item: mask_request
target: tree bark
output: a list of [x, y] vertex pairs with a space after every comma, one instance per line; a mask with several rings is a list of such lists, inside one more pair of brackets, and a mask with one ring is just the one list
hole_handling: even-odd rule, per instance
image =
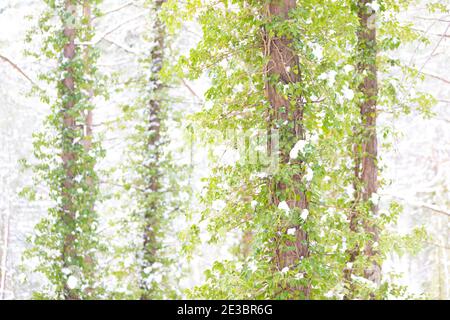
[[[93, 132], [93, 110], [89, 108], [89, 109], [85, 111], [84, 135], [84, 139], [83, 143], [85, 154], [87, 154], [92, 150]], [[96, 187], [94, 184], [94, 177], [95, 163], [93, 158], [92, 161], [87, 164], [85, 181], [86, 179], [86, 184], [89, 189], [90, 205], [89, 210], [92, 217], [95, 209], [94, 196]], [[91, 28], [92, 24], [92, 8], [89, 0], [84, 0], [83, 5], [83, 18], [85, 19], [87, 28]], [[90, 276], [92, 276], [92, 272], [95, 264], [95, 258], [93, 253], [84, 253], [84, 264], [88, 266]], [[84, 54], [86, 74], [93, 74], [90, 58], [90, 46], [86, 46], [84, 49]], [[94, 91], [91, 86], [88, 90], [87, 104], [91, 104], [94, 97]], [[85, 289], [85, 293], [89, 294], [93, 289], [89, 287]]]
[[[156, 255], [160, 245], [157, 238], [157, 232], [159, 221], [159, 215], [158, 213], [161, 209], [161, 204], [159, 200], [159, 195], [161, 187], [159, 165], [161, 152], [160, 148], [161, 142], [161, 104], [160, 97], [163, 86], [159, 74], [163, 66], [165, 42], [165, 27], [159, 16], [162, 4], [167, 0], [157, 0], [154, 2], [155, 18], [153, 29], [155, 33], [155, 40], [156, 44], [150, 53], [151, 59], [150, 93], [152, 98], [148, 101], [148, 123], [147, 125], [149, 136], [147, 143], [148, 151], [151, 155], [147, 173], [150, 178], [147, 188], [146, 196], [150, 198], [146, 202], [144, 217], [143, 248], [143, 261], [141, 273], [143, 278], [146, 276], [145, 269], [151, 266], [157, 259]], [[141, 279], [141, 286], [142, 291], [141, 300], [151, 299], [151, 293], [144, 279]]]
[[[361, 129], [355, 129], [355, 136], [359, 139], [354, 151], [355, 157], [355, 199], [354, 208], [360, 201], [367, 203], [378, 189], [377, 144], [377, 134], [376, 129], [378, 88], [376, 59], [377, 55], [376, 30], [376, 13], [369, 7], [373, 0], [359, 0], [357, 13], [359, 22], [359, 27], [357, 32], [358, 44], [358, 55], [357, 72], [364, 77], [359, 86], [359, 90], [363, 97], [359, 105]], [[377, 252], [373, 245], [379, 238], [379, 230], [376, 225], [362, 218], [360, 212], [356, 209], [350, 214], [350, 230], [358, 233], [357, 224], [362, 223], [364, 231], [370, 235], [370, 239], [362, 250], [358, 248], [351, 249], [349, 262], [355, 261], [357, 256], [362, 253], [368, 258], [370, 265], [364, 271], [364, 277], [379, 285], [381, 280], [381, 267], [376, 260]], [[352, 269], [348, 267], [345, 271], [345, 277], [350, 289], [347, 299], [352, 297], [353, 286], [351, 282]], [[371, 202], [369, 216], [375, 215], [378, 210], [378, 205]]]
[[[74, 142], [75, 133], [77, 130], [75, 119], [70, 110], [74, 107], [74, 101], [73, 97], [75, 89], [74, 70], [69, 67], [65, 69], [66, 76], [62, 81], [62, 89], [59, 95], [70, 97], [62, 107], [63, 121], [63, 128], [62, 151], [61, 157], [65, 176], [62, 187], [62, 220], [66, 229], [64, 239], [62, 257], [64, 268], [69, 268], [78, 258], [78, 253], [76, 252], [74, 244], [76, 239], [74, 232], [75, 226], [75, 210], [72, 196], [70, 191], [74, 184], [74, 176], [73, 167], [76, 160], [76, 156], [72, 149]], [[76, 31], [73, 25], [66, 25], [63, 32], [66, 39], [66, 44], [64, 45], [63, 56], [68, 60], [74, 60], [76, 55], [75, 39]], [[80, 299], [79, 295], [65, 283], [63, 295], [65, 299], [71, 300]], [[75, 16], [76, 10], [72, 0], [65, 0], [65, 11]]]
[[[361, 117], [364, 131], [362, 143], [361, 180], [363, 189], [362, 194], [363, 201], [369, 201], [373, 193], [377, 193], [378, 183], [378, 179], [377, 154], [378, 150], [376, 125], [377, 113], [377, 102], [378, 88], [376, 58], [377, 54], [376, 35], [376, 26], [375, 24], [376, 14], [369, 9], [367, 4], [372, 2], [372, 0], [361, 0], [358, 13], [358, 17], [361, 25], [361, 29], [358, 33], [361, 60], [358, 66], [358, 72], [366, 75], [359, 88], [365, 97], [360, 107]], [[373, 242], [378, 241], [379, 233], [378, 227], [367, 222], [364, 223], [365, 231], [371, 235], [371, 239], [365, 248], [364, 251], [367, 256], [372, 257], [377, 253], [373, 246]], [[381, 279], [381, 269], [377, 262], [372, 261], [372, 266], [364, 271], [365, 277], [379, 284]], [[371, 204], [371, 213], [375, 215], [378, 210], [377, 204]]]
[[[91, 150], [92, 146], [93, 124], [93, 114], [92, 110], [87, 110], [85, 120], [85, 144], [84, 142], [85, 150], [87, 151]], [[92, 22], [92, 18], [91, 7], [89, 1], [85, 0], [83, 4], [83, 15], [87, 22], [87, 27], [91, 28]], [[89, 60], [89, 53], [90, 49], [89, 46], [86, 46], [85, 51], [85, 59], [87, 63], [86, 67], [88, 72], [90, 70], [89, 63], [88, 58]], [[89, 99], [92, 100], [94, 93], [92, 87], [89, 90]]]
[[3, 300], [5, 296], [6, 289], [7, 269], [8, 256], [9, 246], [9, 241], [10, 221], [10, 217], [11, 203], [9, 203], [9, 208], [4, 216], [3, 227], [3, 233], [0, 233], [2, 237], [2, 247], [0, 251], [1, 255], [0, 268], [0, 299]]
[[[265, 31], [264, 42], [264, 55], [270, 59], [265, 67], [264, 73], [266, 77], [265, 92], [270, 104], [269, 116], [270, 130], [277, 127], [274, 123], [289, 123], [292, 127], [281, 126], [279, 130], [280, 136], [280, 162], [286, 165], [289, 161], [289, 153], [294, 144], [299, 140], [304, 138], [304, 132], [302, 124], [303, 118], [303, 107], [299, 98], [287, 98], [278, 92], [274, 82], [286, 85], [301, 81], [299, 62], [298, 56], [291, 47], [292, 40], [284, 36], [275, 35], [272, 37]], [[302, 258], [309, 255], [307, 233], [302, 230], [300, 225], [295, 225], [295, 236], [295, 241], [286, 241], [281, 239], [275, 239], [277, 246], [275, 253], [276, 267], [280, 270], [286, 267], [293, 268], [300, 262]], [[301, 188], [301, 183], [303, 172], [300, 170], [291, 176], [291, 181], [288, 185], [281, 181], [273, 181], [271, 185], [271, 203], [276, 206], [282, 201], [276, 194], [290, 195], [286, 201], [291, 209], [301, 211], [308, 208], [308, 201], [305, 193]], [[290, 10], [296, 8], [296, 0], [273, 0], [268, 3], [265, 9], [266, 18], [271, 22], [275, 19], [288, 20]], [[293, 291], [298, 297], [308, 298], [310, 290], [309, 286], [289, 286], [286, 290]], [[302, 165], [298, 161], [290, 161], [299, 165]], [[269, 141], [269, 150], [272, 148]]]

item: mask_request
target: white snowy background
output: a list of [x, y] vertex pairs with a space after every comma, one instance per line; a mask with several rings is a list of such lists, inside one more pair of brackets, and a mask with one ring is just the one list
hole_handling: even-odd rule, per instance
[[[398, 56], [422, 70], [427, 76], [420, 89], [431, 93], [440, 101], [434, 109], [435, 116], [427, 120], [415, 112], [395, 120], [384, 114], [379, 122], [389, 122], [401, 133], [390, 150], [382, 150], [384, 169], [383, 176], [391, 183], [380, 193], [382, 204], [394, 199], [403, 204], [404, 210], [395, 228], [405, 233], [417, 226], [425, 226], [430, 236], [423, 251], [413, 257], [392, 255], [385, 264], [385, 270], [403, 273], [401, 281], [415, 293], [423, 293], [433, 299], [450, 299], [449, 271], [450, 173], [450, 67], [450, 15], [428, 13], [421, 2], [402, 15], [403, 19], [414, 22], [417, 29], [425, 31], [430, 39], [431, 45], [411, 45], [398, 51]], [[50, 109], [36, 98], [28, 95], [32, 84], [9, 63], [0, 58], [0, 276], [0, 299], [27, 299], [44, 280], [37, 276], [25, 277], [20, 270], [22, 252], [27, 247], [26, 238], [32, 232], [34, 224], [45, 215], [49, 203], [42, 199], [31, 203], [19, 197], [18, 192], [31, 181], [30, 172], [21, 172], [18, 160], [32, 156], [32, 133], [41, 130], [42, 120]], [[99, 35], [105, 35], [98, 45], [102, 54], [99, 61], [100, 70], [106, 74], [117, 73], [122, 82], [137, 72], [139, 55], [149, 50], [139, 36], [147, 29], [141, 1], [104, 0], [102, 6], [103, 12], [114, 11], [94, 22]], [[31, 14], [35, 15], [45, 7], [40, 0], [0, 0], [0, 54], [18, 66], [35, 83], [39, 73], [53, 67], [48, 61], [23, 56], [25, 32], [35, 26], [24, 17]], [[99, 100], [94, 114], [96, 134], [103, 134], [107, 156], [98, 166], [103, 169], [115, 167], [125, 159], [126, 141], [120, 138], [124, 130], [105, 127], [104, 123], [120, 116], [119, 104], [131, 102], [137, 93], [127, 92], [113, 93], [108, 101]], [[203, 270], [209, 266], [215, 258], [227, 258], [227, 246], [215, 247], [204, 245], [197, 249], [197, 254], [190, 263], [182, 263], [174, 268], [180, 272], [180, 286], [186, 288], [201, 282]], [[207, 78], [193, 83], [187, 83], [171, 90], [171, 94], [179, 98], [175, 107], [190, 115], [201, 107], [201, 97], [208, 83]], [[190, 182], [197, 193], [201, 187], [200, 177], [207, 175], [208, 162], [205, 149], [195, 144], [193, 153], [185, 153], [180, 162], [194, 166]], [[105, 201], [99, 207], [103, 225], [107, 228], [109, 219], [118, 219], [127, 212], [119, 209], [128, 206], [127, 199]], [[187, 52], [198, 41], [201, 32], [195, 24], [186, 24], [175, 41], [179, 52]], [[172, 132], [174, 149], [187, 144], [175, 128]], [[115, 188], [106, 181], [102, 185], [102, 190], [110, 192]], [[121, 283], [104, 283], [117, 291]], [[191, 201], [192, 208], [199, 208], [195, 196]], [[185, 222], [181, 216], [177, 221], [180, 230]], [[178, 250], [175, 237], [167, 239]], [[106, 258], [99, 266], [110, 263]], [[114, 235], [114, 229], [105, 233]], [[131, 257], [122, 257], [125, 262]], [[32, 260], [24, 264], [34, 264]]]

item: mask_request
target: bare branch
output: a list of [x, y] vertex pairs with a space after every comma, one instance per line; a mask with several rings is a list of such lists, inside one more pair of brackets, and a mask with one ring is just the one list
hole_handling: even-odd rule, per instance
[[426, 76], [439, 80], [448, 84], [450, 84], [450, 80], [448, 80], [440, 76], [436, 75], [426, 72], [422, 72], [424, 71], [420, 72]]
[[97, 17], [93, 17], [92, 20], [92, 21], [96, 19], [101, 18], [110, 14], [114, 13], [123, 9], [130, 6], [134, 6], [136, 5], [135, 1], [130, 1], [120, 6], [109, 11], [104, 12], [101, 16]]
[[201, 101], [203, 100], [197, 95], [197, 94], [190, 86], [186, 81], [186, 80], [182, 78], [181, 80], [184, 86], [188, 89], [191, 94]]
[[437, 213], [448, 216], [450, 217], [450, 210], [445, 208], [440, 207], [436, 205], [427, 203], [417, 200], [409, 198], [405, 196], [394, 194], [384, 194], [395, 198], [397, 198], [412, 206], [425, 208]]
[[6, 57], [0, 54], [0, 59], [1, 59], [12, 66], [12, 67], [28, 80], [30, 83], [36, 86], [37, 86], [35, 82], [19, 67], [9, 59]]
[[126, 52], [134, 55], [138, 55], [139, 53], [131, 48], [112, 39], [106, 38], [104, 38], [100, 40], [102, 40], [112, 44], [116, 46]]
[[146, 15], [146, 12], [144, 12], [140, 14], [125, 21], [124, 21], [121, 23], [112, 28], [101, 35], [96, 39], [93, 40], [92, 44], [87, 43], [87, 44], [84, 45], [95, 45], [99, 43], [101, 41], [107, 36], [119, 29], [123, 26]]
[[437, 50], [444, 39], [445, 38], [444, 35], [446, 34], [450, 27], [450, 23], [449, 23], [446, 28], [443, 35], [442, 35], [434, 48], [431, 53], [427, 60], [425, 61], [419, 71], [420, 73], [424, 68], [425, 66], [430, 60], [436, 51]]
[[414, 18], [418, 19], [431, 21], [446, 22], [450, 23], [450, 20], [447, 20], [443, 18], [424, 17], [418, 16], [414, 16]]

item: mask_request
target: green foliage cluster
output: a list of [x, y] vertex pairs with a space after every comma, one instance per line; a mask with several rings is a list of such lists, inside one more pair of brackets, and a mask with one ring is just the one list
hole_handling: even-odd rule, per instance
[[[368, 3], [367, 10], [377, 10], [378, 54], [376, 61], [368, 61], [359, 53], [368, 51], [358, 47], [357, 33], [360, 28], [357, 13], [357, 1], [298, 1], [298, 6], [290, 12], [287, 20], [266, 18], [268, 1], [167, 1], [165, 16], [170, 30], [178, 30], [186, 19], [196, 19], [202, 27], [202, 39], [174, 69], [180, 76], [195, 79], [206, 73], [212, 82], [205, 95], [205, 108], [190, 119], [198, 127], [197, 134], [210, 143], [226, 143], [230, 149], [236, 149], [236, 135], [227, 134], [234, 130], [240, 134], [257, 129], [267, 130], [270, 106], [264, 93], [265, 84], [270, 83], [291, 102], [300, 100], [303, 107], [304, 146], [298, 156], [302, 164], [292, 161], [281, 163], [275, 172], [267, 172], [267, 164], [243, 160], [233, 164], [221, 164], [218, 160], [211, 176], [205, 181], [206, 187], [202, 199], [205, 208], [202, 214], [213, 244], [222, 241], [231, 233], [242, 238], [236, 252], [250, 247], [250, 254], [237, 254], [235, 259], [216, 262], [206, 274], [206, 283], [187, 292], [191, 298], [252, 299], [304, 299], [303, 293], [289, 288], [298, 286], [311, 288], [310, 299], [339, 299], [350, 295], [356, 298], [385, 298], [401, 292], [385, 281], [378, 285], [360, 276], [371, 262], [363, 253], [349, 266], [349, 248], [365, 248], [371, 238], [360, 224], [355, 233], [349, 229], [349, 215], [354, 209], [362, 213], [361, 220], [382, 229], [399, 214], [396, 203], [376, 214], [371, 211], [372, 204], [378, 204], [378, 196], [366, 202], [359, 201], [355, 204], [353, 184], [354, 180], [353, 146], [362, 141], [354, 132], [362, 129], [359, 103], [366, 99], [358, 89], [365, 75], [356, 71], [358, 62], [375, 63], [380, 73], [379, 110], [397, 115], [416, 109], [428, 114], [433, 102], [432, 97], [412, 91], [418, 71], [403, 64], [391, 54], [402, 44], [414, 41], [426, 41], [408, 25], [400, 23], [396, 18], [399, 12], [407, 8], [409, 1], [381, 1]], [[265, 76], [263, 70], [268, 61], [264, 53], [264, 31], [271, 37], [287, 38], [292, 41], [291, 48], [299, 57], [300, 82], [287, 84]], [[288, 243], [295, 237], [289, 230], [290, 225], [297, 225], [307, 232], [310, 254], [295, 265], [281, 270], [274, 266], [274, 252], [279, 242]], [[277, 207], [270, 201], [273, 181], [282, 181], [289, 187], [275, 196], [282, 200], [289, 200], [290, 187], [301, 188], [306, 194], [309, 204], [308, 212]], [[280, 149], [282, 153], [293, 149], [297, 142], [291, 138], [283, 139], [283, 133], [292, 130], [293, 122], [280, 122], [275, 124], [280, 134]], [[384, 244], [388, 232], [382, 232], [375, 258], [380, 265], [389, 251]], [[344, 283], [344, 269], [351, 267], [354, 271], [351, 293]], [[192, 225], [190, 238], [193, 242], [185, 250], [193, 250], [201, 232], [198, 226]], [[302, 171], [303, 179], [299, 187], [293, 177]], [[409, 240], [416, 243], [423, 234], [418, 232]], [[388, 134], [389, 129], [379, 128]]]
[[[122, 106], [121, 126], [131, 129], [127, 159], [118, 170], [125, 174], [116, 182], [124, 188], [116, 198], [133, 199], [132, 211], [119, 224], [118, 236], [129, 233], [137, 234], [137, 241], [125, 245], [103, 244], [97, 231], [98, 221], [94, 203], [102, 200], [95, 165], [105, 154], [99, 141], [86, 134], [86, 114], [94, 109], [92, 97], [108, 96], [105, 79], [95, 67], [99, 52], [90, 46], [95, 31], [85, 16], [70, 14], [62, 1], [44, 0], [49, 8], [40, 16], [38, 32], [43, 39], [40, 52], [28, 54], [51, 60], [56, 66], [40, 78], [56, 88], [56, 97], [35, 88], [43, 101], [51, 106], [51, 112], [45, 121], [45, 131], [34, 135], [34, 155], [38, 163], [23, 165], [32, 167], [36, 184], [46, 186], [52, 203], [47, 217], [38, 224], [25, 259], [38, 261], [33, 271], [44, 273], [49, 285], [36, 298], [83, 298], [156, 299], [180, 297], [172, 267], [178, 252], [163, 240], [174, 232], [171, 226], [176, 212], [190, 212], [185, 197], [190, 187], [183, 182], [190, 171], [177, 164], [168, 148], [170, 131], [179, 124], [188, 129], [192, 139], [199, 139], [214, 150], [219, 144], [238, 154], [240, 161], [224, 163], [211, 151], [212, 172], [203, 182], [205, 187], [200, 197], [200, 223], [195, 222], [180, 234], [180, 247], [188, 258], [201, 242], [201, 232], [207, 232], [212, 245], [234, 236], [233, 259], [216, 261], [206, 273], [204, 283], [183, 293], [190, 298], [222, 299], [341, 299], [346, 297], [383, 299], [408, 294], [386, 277], [379, 285], [365, 278], [364, 271], [374, 260], [381, 265], [389, 252], [416, 251], [419, 240], [426, 237], [422, 229], [405, 236], [394, 235], [386, 227], [396, 221], [402, 207], [394, 202], [376, 212], [371, 209], [378, 204], [379, 196], [375, 194], [367, 201], [355, 200], [354, 148], [362, 142], [360, 105], [366, 98], [359, 88], [366, 75], [357, 71], [358, 63], [375, 64], [379, 73], [378, 112], [397, 116], [416, 110], [429, 117], [434, 98], [412, 89], [421, 77], [420, 71], [401, 62], [394, 54], [401, 45], [417, 41], [428, 42], [412, 26], [397, 21], [398, 13], [408, 7], [411, 1], [380, 0], [363, 2], [367, 9], [377, 13], [377, 59], [370, 54], [371, 44], [358, 42], [358, 0], [301, 0], [285, 20], [267, 17], [268, 0], [186, 0], [148, 1], [151, 21], [146, 41], [156, 43], [162, 27], [167, 46], [153, 48], [140, 62], [141, 74], [126, 84], [139, 92], [136, 101]], [[265, 51], [267, 38], [290, 39], [290, 49], [300, 58], [292, 73], [300, 76], [301, 81], [285, 83], [264, 71], [269, 59]], [[195, 80], [205, 75], [210, 81], [202, 110], [187, 118], [175, 110], [169, 89], [179, 79]], [[274, 118], [265, 91], [268, 84], [293, 105], [301, 103], [303, 137], [294, 139], [295, 123]], [[202, 31], [202, 39], [190, 52], [173, 63], [168, 38], [181, 30], [188, 19], [198, 21]], [[295, 235], [292, 225], [304, 230], [309, 253], [293, 265], [280, 268], [274, 262], [275, 250], [294, 250]], [[104, 253], [116, 260], [132, 252], [135, 258], [133, 263], [98, 271], [95, 260]], [[131, 282], [127, 292], [106, 292], [99, 278], [111, 275], [119, 281]], [[70, 23], [75, 29], [76, 54], [73, 59], [65, 59], [63, 53], [68, 40], [63, 28]], [[280, 154], [290, 156], [287, 162], [265, 158], [265, 150], [277, 138]], [[365, 248], [369, 244], [377, 248], [376, 256], [359, 255], [349, 263], [350, 248]], [[78, 13], [88, 3], [95, 17], [102, 15], [97, 9], [100, 0], [73, 0]], [[298, 196], [298, 189], [305, 195], [309, 204], [307, 209], [290, 208], [286, 202]], [[361, 221], [381, 229], [380, 239], [374, 243]], [[355, 230], [351, 230], [349, 217], [355, 210], [361, 215]], [[69, 71], [74, 81], [74, 90], [68, 90], [64, 83]], [[385, 140], [395, 132], [389, 127], [378, 127]], [[346, 285], [345, 272], [353, 269], [350, 287]], [[36, 192], [26, 187], [22, 194], [32, 199]], [[77, 124], [69, 127], [65, 120], [69, 115]], [[65, 154], [73, 155], [68, 164], [61, 161]], [[151, 240], [145, 247], [142, 241], [150, 232]], [[282, 183], [286, 189], [273, 189], [274, 183]], [[298, 287], [310, 288], [307, 298]], [[430, 10], [445, 10], [440, 5], [431, 5]], [[66, 247], [68, 238], [73, 239], [70, 249]], [[69, 220], [67, 208], [73, 209]], [[32, 31], [26, 39], [32, 41]]]
[[[139, 71], [137, 75], [129, 79], [121, 90], [134, 90], [137, 96], [132, 103], [121, 105], [122, 113], [118, 122], [121, 129], [133, 128], [125, 133], [128, 145], [125, 155], [125, 159], [118, 169], [121, 173], [115, 184], [121, 187], [114, 197], [125, 201], [126, 205], [122, 210], [127, 211], [127, 216], [119, 221], [113, 222], [124, 238], [131, 234], [138, 235], [136, 240], [118, 244], [108, 248], [107, 254], [117, 260], [134, 255], [133, 263], [122, 264], [117, 268], [111, 265], [105, 273], [114, 277], [121, 282], [126, 282], [130, 284], [126, 293], [117, 291], [107, 292], [107, 296], [116, 299], [159, 299], [180, 297], [176, 284], [178, 280], [176, 258], [178, 251], [167, 242], [167, 238], [176, 237], [173, 225], [180, 212], [186, 211], [187, 198], [190, 194], [190, 188], [182, 181], [187, 181], [188, 168], [184, 165], [176, 163], [170, 144], [171, 130], [179, 130], [181, 113], [174, 107], [178, 102], [170, 97], [170, 87], [175, 83], [175, 79], [165, 78], [161, 69], [170, 62], [172, 37], [167, 34], [165, 25], [159, 17], [161, 4], [147, 0], [145, 7], [149, 14], [146, 18], [146, 31], [142, 38], [149, 50], [139, 57]], [[145, 240], [146, 234], [151, 236], [150, 242]]]
[[[74, 11], [70, 11], [62, 1], [46, 1], [47, 9], [39, 18], [37, 29], [42, 40], [40, 53], [27, 52], [37, 57], [44, 56], [56, 65], [49, 72], [40, 75], [40, 79], [45, 81], [51, 86], [56, 88], [57, 95], [53, 96], [43, 91], [38, 91], [43, 102], [48, 103], [51, 107], [51, 112], [45, 120], [45, 130], [34, 135], [34, 155], [36, 162], [29, 165], [33, 170], [36, 185], [44, 185], [48, 191], [51, 204], [47, 216], [37, 224], [33, 236], [29, 240], [33, 246], [25, 252], [24, 259], [38, 261], [33, 267], [35, 271], [44, 274], [48, 281], [46, 286], [42, 291], [35, 293], [35, 298], [61, 298], [74, 297], [87, 299], [95, 297], [101, 289], [97, 287], [98, 282], [95, 278], [96, 256], [99, 247], [96, 231], [98, 225], [97, 214], [94, 207], [99, 193], [97, 173], [94, 169], [96, 163], [104, 154], [99, 141], [95, 141], [92, 136], [86, 134], [86, 117], [88, 112], [93, 110], [92, 98], [105, 94], [103, 86], [104, 79], [98, 72], [95, 64], [99, 54], [94, 48], [90, 48], [89, 42], [93, 39], [94, 31], [86, 17], [80, 14], [83, 5], [96, 6], [100, 1], [72, 1]], [[75, 41], [86, 45], [75, 47], [75, 55], [73, 59], [67, 59], [64, 55], [65, 47], [70, 40], [64, 28], [73, 28], [75, 32]], [[69, 89], [63, 81], [70, 77], [74, 80], [74, 90]], [[27, 41], [33, 42], [33, 30], [27, 36]], [[73, 124], [66, 123], [68, 118], [73, 119]], [[70, 248], [66, 247], [70, 241]]]

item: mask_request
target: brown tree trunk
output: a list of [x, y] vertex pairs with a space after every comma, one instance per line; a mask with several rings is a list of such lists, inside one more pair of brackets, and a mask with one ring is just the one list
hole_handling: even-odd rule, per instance
[[[93, 113], [91, 109], [86, 112], [85, 123], [85, 143], [84, 141], [85, 150], [88, 151], [92, 148], [93, 123]], [[83, 4], [83, 15], [86, 20], [88, 28], [90, 28], [92, 23], [92, 18], [91, 7], [89, 1], [85, 0]], [[89, 46], [86, 46], [85, 51], [85, 59], [89, 65], [88, 57], [89, 59], [89, 50], [90, 50]], [[94, 94], [92, 87], [89, 91], [89, 98], [92, 99]], [[90, 67], [88, 64], [86, 67], [88, 72], [90, 71]]]
[[[361, 117], [363, 125], [364, 131], [362, 142], [361, 181], [363, 186], [362, 195], [362, 201], [370, 201], [372, 194], [377, 192], [378, 182], [377, 177], [378, 173], [377, 160], [377, 134], [376, 129], [378, 87], [376, 59], [377, 54], [376, 37], [375, 13], [368, 9], [367, 3], [372, 3], [372, 0], [360, 0], [358, 15], [361, 27], [358, 33], [358, 40], [360, 44], [362, 61], [358, 64], [358, 72], [362, 74], [367, 73], [360, 88], [365, 98], [360, 107]], [[372, 242], [378, 241], [379, 232], [376, 226], [368, 223], [364, 223], [365, 231], [370, 234], [372, 238], [364, 249], [364, 253], [368, 256], [372, 257], [376, 255]], [[365, 269], [365, 277], [379, 284], [381, 277], [381, 267], [374, 261], [372, 261], [372, 267]], [[371, 213], [375, 215], [379, 208], [376, 204], [371, 204]]]
[[[299, 62], [298, 56], [291, 47], [292, 40], [285, 36], [281, 37], [275, 34], [272, 38], [268, 33], [264, 35], [264, 54], [269, 60], [264, 71], [266, 78], [265, 93], [270, 103], [269, 117], [270, 129], [276, 128], [275, 123], [289, 123], [290, 127], [283, 126], [279, 129], [280, 137], [280, 161], [286, 165], [289, 161], [289, 153], [294, 144], [299, 140], [304, 138], [304, 132], [302, 124], [303, 118], [303, 107], [299, 98], [291, 99], [277, 92], [274, 81], [287, 85], [301, 81]], [[275, 257], [276, 267], [280, 270], [286, 267], [292, 268], [296, 266], [302, 258], [308, 256], [307, 234], [303, 231], [299, 225], [295, 225], [296, 232], [294, 241], [285, 241], [281, 239], [276, 239], [277, 247], [275, 251]], [[289, 199], [285, 200], [291, 209], [300, 211], [309, 207], [305, 192], [301, 190], [302, 170], [292, 175], [289, 185], [280, 181], [272, 181], [270, 202], [276, 206], [284, 199], [277, 198], [277, 193], [289, 195]], [[288, 20], [290, 11], [296, 7], [296, 0], [273, 0], [268, 3], [265, 10], [267, 20], [278, 19]], [[297, 297], [309, 298], [310, 287], [297, 287], [287, 286], [286, 290], [293, 291]], [[290, 161], [301, 166], [299, 161]]]
[[[365, 202], [370, 201], [372, 194], [377, 192], [378, 182], [377, 177], [378, 173], [377, 160], [377, 135], [376, 128], [378, 87], [376, 58], [377, 54], [376, 35], [376, 15], [367, 4], [372, 3], [372, 0], [359, 0], [358, 5], [358, 12], [359, 26], [357, 34], [358, 42], [358, 57], [357, 72], [365, 77], [359, 86], [359, 91], [364, 95], [360, 104], [361, 126], [361, 130], [355, 130], [355, 135], [359, 138], [354, 150], [355, 156], [355, 208], [361, 201]], [[357, 255], [363, 253], [370, 260], [370, 266], [364, 270], [364, 276], [375, 283], [380, 285], [381, 277], [381, 268], [375, 259], [377, 252], [372, 244], [379, 239], [379, 231], [377, 226], [361, 218], [361, 214], [355, 209], [350, 216], [350, 230], [357, 233], [357, 224], [361, 222], [365, 232], [370, 235], [370, 239], [360, 253], [360, 248], [354, 248], [350, 253], [350, 262], [355, 261]], [[349, 267], [345, 272], [345, 278], [349, 284], [349, 288], [352, 292], [351, 275], [353, 270]], [[377, 204], [371, 204], [369, 216], [376, 214], [378, 210]], [[347, 298], [351, 298], [351, 292], [349, 293]]]
[[[161, 209], [158, 199], [160, 190], [160, 170], [159, 165], [160, 157], [161, 131], [160, 133], [161, 121], [161, 108], [160, 93], [163, 88], [159, 74], [163, 65], [165, 42], [165, 27], [159, 16], [162, 4], [167, 0], [157, 0], [154, 2], [156, 19], [154, 23], [155, 40], [156, 44], [151, 52], [151, 74], [150, 81], [151, 87], [151, 98], [148, 103], [148, 127], [149, 137], [147, 142], [148, 150], [153, 156], [148, 166], [148, 172], [150, 179], [147, 189], [149, 190], [149, 196], [153, 198], [147, 202], [148, 207], [145, 208], [144, 221], [143, 246], [143, 256], [142, 275], [145, 276], [144, 269], [150, 266], [156, 261], [156, 257], [159, 247], [156, 230], [158, 229], [159, 217], [158, 213]], [[148, 299], [152, 296], [143, 280], [140, 288], [144, 291], [142, 292], [141, 299]]]
[[[75, 210], [73, 200], [70, 191], [74, 184], [74, 175], [73, 168], [76, 157], [72, 149], [75, 137], [75, 132], [78, 130], [73, 116], [70, 111], [74, 106], [74, 99], [70, 99], [63, 107], [63, 121], [64, 129], [62, 145], [62, 153], [61, 155], [65, 176], [62, 187], [62, 221], [67, 229], [65, 233], [64, 240], [62, 258], [64, 267], [69, 268], [77, 260], [78, 255], [74, 247], [75, 239], [75, 235], [73, 231], [75, 228]], [[66, 25], [63, 32], [67, 40], [63, 52], [64, 57], [68, 60], [74, 60], [76, 55], [75, 38], [76, 31], [73, 25]], [[63, 87], [61, 96], [73, 97], [75, 87], [74, 72], [69, 66], [65, 71], [67, 76], [63, 79]], [[71, 300], [80, 298], [77, 293], [64, 284], [64, 298]], [[73, 15], [77, 14], [72, 0], [65, 0], [65, 11]]]
[[[89, 109], [85, 112], [84, 135], [84, 139], [83, 143], [85, 152], [87, 155], [92, 148], [93, 134], [93, 111]], [[86, 171], [86, 184], [89, 189], [89, 196], [94, 198], [95, 188], [93, 175], [94, 173], [95, 162], [90, 162]], [[92, 9], [89, 0], [84, 0], [83, 5], [83, 16], [86, 22], [86, 27], [91, 28], [92, 22]], [[84, 255], [84, 262], [88, 269], [91, 277], [94, 268], [95, 258], [91, 252]], [[85, 69], [86, 74], [92, 74], [92, 71], [89, 59], [91, 48], [87, 45], [84, 49]], [[94, 96], [94, 91], [92, 87], [88, 89], [88, 104], [91, 104]], [[91, 198], [90, 209], [91, 216], [94, 216], [94, 200]], [[89, 287], [85, 289], [85, 293], [89, 295], [93, 289]]]
[[245, 231], [242, 237], [241, 244], [241, 249], [240, 253], [242, 257], [243, 260], [246, 260], [250, 255], [252, 251], [251, 245], [252, 245], [253, 236], [253, 232], [249, 230]]

